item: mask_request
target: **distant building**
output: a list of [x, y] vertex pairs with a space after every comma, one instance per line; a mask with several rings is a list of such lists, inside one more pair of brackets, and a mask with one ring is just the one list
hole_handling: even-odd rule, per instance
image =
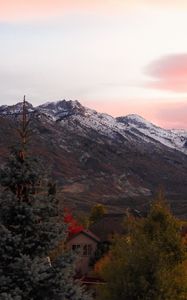
[[90, 269], [90, 262], [92, 258], [94, 258], [97, 247], [100, 240], [97, 236], [90, 231], [88, 230], [84, 230], [84, 229], [79, 232], [73, 235], [68, 239], [67, 243], [67, 247], [73, 251], [77, 251], [79, 255], [78, 254], [76, 265], [76, 273], [82, 275], [88, 274], [88, 273]]
[[128, 216], [132, 216], [136, 218], [141, 216], [138, 210], [127, 209], [124, 213], [114, 213], [104, 214], [100, 219], [90, 226], [89, 230], [82, 229], [78, 232], [70, 236], [67, 242], [67, 247], [73, 251], [77, 251], [78, 255], [77, 257], [76, 270], [77, 276], [88, 275], [91, 268], [90, 263], [94, 263], [94, 261], [98, 259], [98, 257], [108, 251], [111, 241], [116, 234], [121, 235], [127, 233], [124, 224], [125, 219]]

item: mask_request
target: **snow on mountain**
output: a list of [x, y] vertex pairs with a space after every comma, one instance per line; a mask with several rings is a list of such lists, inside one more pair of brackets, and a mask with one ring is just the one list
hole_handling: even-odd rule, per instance
[[[9, 105], [4, 105], [0, 106], [0, 115], [16, 115], [21, 114], [23, 106], [23, 104], [24, 103], [20, 102], [14, 105], [8, 106]], [[26, 108], [28, 112], [33, 112], [35, 110], [33, 106], [28, 102], [26, 102]]]
[[[133, 114], [122, 117], [115, 118], [107, 114], [99, 113], [94, 110], [82, 106], [77, 100], [73, 101], [74, 100], [62, 100], [55, 102], [48, 102], [34, 108], [30, 103], [26, 102], [26, 105], [28, 112], [36, 112], [44, 115], [52, 122], [57, 122], [62, 125], [73, 131], [77, 131], [86, 136], [88, 128], [92, 130], [97, 134], [98, 133], [107, 137], [115, 139], [123, 138], [123, 140], [136, 139], [136, 137], [140, 141], [151, 143], [160, 143], [170, 148], [175, 149], [184, 153], [187, 154], [187, 131], [183, 130], [167, 130], [159, 127], [146, 120], [139, 115]], [[17, 103], [16, 105], [8, 106], [6, 105], [0, 106], [0, 115], [7, 115], [20, 114], [22, 110], [22, 103]]]
[[[76, 124], [76, 129], [80, 131], [86, 128], [90, 128], [95, 131], [101, 134], [111, 138], [116, 138], [120, 136], [124, 139], [129, 139], [130, 137], [128, 133], [131, 133], [144, 141], [151, 143], [158, 142], [170, 148], [175, 149], [187, 154], [187, 131], [181, 130], [169, 130], [163, 129], [149, 122], [140, 116], [133, 114], [123, 117], [115, 118], [107, 114], [99, 113], [94, 110], [87, 108], [83, 107], [78, 101], [74, 102], [65, 102], [65, 110], [61, 110], [56, 113], [56, 120], [59, 119], [63, 127], [67, 122], [70, 127], [70, 120], [72, 124]], [[57, 109], [59, 109], [58, 104], [57, 102]], [[68, 120], [63, 117], [67, 117], [68, 115]]]
[[50, 119], [59, 123], [63, 126], [68, 126], [69, 129], [76, 130], [83, 134], [86, 129], [91, 129], [103, 135], [110, 137], [115, 137], [118, 132], [125, 137], [125, 130], [127, 127], [124, 123], [119, 124], [116, 119], [111, 116], [106, 114], [98, 113], [94, 110], [85, 107], [81, 105], [78, 101], [74, 101], [70, 100], [69, 101], [63, 100], [55, 102], [48, 102], [44, 104], [37, 107], [36, 109], [41, 113], [47, 115]]
[[55, 102], [48, 102], [35, 108], [40, 112], [41, 112], [49, 117], [55, 121], [56, 121], [62, 118], [73, 115], [74, 114], [82, 112], [85, 110], [83, 106], [76, 100], [75, 101], [71, 100], [68, 101], [64, 100], [60, 100]]
[[148, 137], [166, 146], [180, 151], [186, 154], [187, 154], [187, 131], [183, 130], [167, 130], [159, 127], [155, 125], [141, 117], [135, 114], [133, 114], [123, 117], [118, 117], [117, 120], [120, 124], [121, 123], [128, 125], [130, 130], [134, 132], [139, 136], [142, 136], [142, 138], [146, 137], [147, 138]]
[[[100, 114], [95, 111], [87, 108], [83, 114], [73, 114], [68, 120], [75, 124], [76, 124], [77, 131], [78, 130], [83, 132], [86, 129], [91, 129], [97, 133], [104, 135], [110, 138], [115, 138], [117, 134], [121, 134], [126, 139], [126, 135], [125, 131], [127, 127], [125, 124], [119, 124], [117, 123], [115, 118], [106, 114]], [[61, 120], [61, 124], [64, 125], [62, 124], [66, 122], [65, 118], [64, 120]]]

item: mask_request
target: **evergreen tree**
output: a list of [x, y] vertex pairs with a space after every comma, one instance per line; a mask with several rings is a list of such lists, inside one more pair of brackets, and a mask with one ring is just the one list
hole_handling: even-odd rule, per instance
[[76, 300], [85, 300], [90, 299], [81, 286], [73, 280], [74, 272], [74, 257], [64, 249], [63, 253], [58, 257], [54, 259], [50, 259], [50, 253], [63, 241], [65, 241], [67, 234], [67, 227], [59, 218], [58, 201], [55, 194], [55, 186], [48, 183], [45, 177], [45, 172], [40, 163], [37, 159], [29, 157], [28, 153], [25, 149], [25, 136], [20, 150], [12, 152], [6, 165], [1, 169], [0, 174], [1, 193], [0, 196], [0, 300], [65, 300], [69, 299]]
[[147, 218], [141, 220], [130, 217], [126, 225], [128, 226], [128, 235], [121, 238], [117, 239], [110, 253], [98, 264], [97, 269], [101, 275], [106, 281], [106, 285], [103, 286], [100, 292], [100, 299], [115, 300], [121, 299], [126, 300], [183, 300], [187, 299], [187, 282], [186, 259], [186, 249], [180, 233], [180, 224], [170, 212], [167, 206], [164, 202], [159, 200], [154, 203]]

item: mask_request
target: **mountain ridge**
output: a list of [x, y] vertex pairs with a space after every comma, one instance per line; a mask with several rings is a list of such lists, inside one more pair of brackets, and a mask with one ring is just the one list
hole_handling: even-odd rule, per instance
[[[95, 110], [90, 109], [83, 106], [81, 104], [78, 100], [60, 100], [53, 102], [47, 102], [38, 106], [34, 107], [30, 102], [26, 102], [27, 109], [31, 112], [37, 112], [42, 113], [50, 118], [54, 121], [62, 121], [63, 118], [72, 116], [79, 115], [83, 118], [92, 116], [96, 116], [100, 118], [100, 122], [94, 118], [93, 122], [98, 125], [98, 128], [94, 127], [94, 129], [99, 130], [99, 123], [106, 127], [107, 125], [110, 129], [112, 125], [114, 130], [118, 131], [119, 134], [122, 134], [122, 131], [131, 126], [131, 131], [140, 137], [144, 135], [171, 148], [175, 149], [184, 153], [187, 154], [187, 130], [165, 129], [153, 124], [142, 117], [136, 114], [129, 114], [125, 116], [117, 117], [116, 118], [104, 113], [99, 113]], [[19, 112], [21, 113], [22, 105], [21, 102], [14, 105], [8, 106], [6, 105], [0, 106], [0, 115], [6, 115], [11, 114], [13, 115]]]
[[[34, 107], [27, 102], [27, 113], [31, 116], [34, 133], [31, 148], [34, 154], [42, 157], [47, 166], [51, 164], [52, 175], [59, 183], [62, 198], [70, 205], [76, 209], [87, 210], [95, 203], [100, 202], [108, 206], [111, 211], [117, 211], [129, 206], [136, 209], [145, 209], [153, 198], [160, 185], [164, 186], [168, 198], [176, 214], [182, 217], [187, 215], [183, 210], [187, 207], [187, 171], [186, 132], [178, 133], [160, 128], [136, 115], [115, 118], [109, 115], [100, 113], [85, 107], [77, 101], [70, 101], [63, 100], [47, 103]], [[19, 119], [22, 111], [22, 103], [17, 105], [0, 107], [0, 140], [1, 164], [4, 158], [8, 153], [8, 147], [17, 140], [16, 132], [12, 131], [13, 124]]]

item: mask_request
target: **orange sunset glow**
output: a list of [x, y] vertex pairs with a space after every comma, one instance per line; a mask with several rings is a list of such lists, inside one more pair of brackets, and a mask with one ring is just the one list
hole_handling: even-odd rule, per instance
[[187, 18], [187, 2], [182, 0], [176, 1], [161, 0], [157, 1], [135, 0], [130, 1], [118, 0], [97, 0], [93, 1], [83, 0], [40, 0], [36, 1], [10, 0], [4, 1], [0, 0], [0, 36], [1, 40], [0, 57], [0, 77], [2, 85], [0, 97], [1, 104], [9, 104], [17, 102], [25, 94], [34, 105], [49, 101], [64, 99], [77, 99], [84, 105], [115, 116], [125, 115], [131, 113], [139, 114], [158, 125], [168, 128], [187, 128], [187, 42], [186, 38]]

